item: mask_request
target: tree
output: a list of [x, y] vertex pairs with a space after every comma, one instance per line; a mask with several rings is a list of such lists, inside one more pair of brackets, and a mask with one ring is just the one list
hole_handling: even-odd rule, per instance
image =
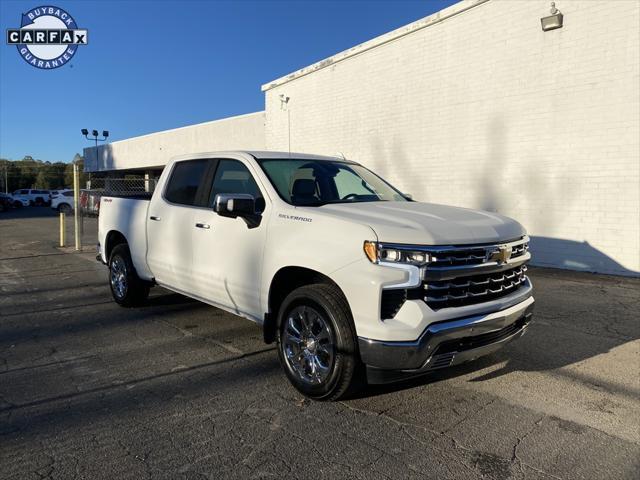
[[51, 184], [49, 179], [47, 175], [44, 170], [40, 170], [37, 174], [35, 182], [35, 188], [40, 189], [48, 190], [51, 188]]
[[0, 184], [2, 187], [0, 191], [4, 192], [8, 192], [9, 190], [8, 184], [8, 180], [10, 164], [9, 160], [5, 159], [0, 159]]
[[[25, 156], [22, 160], [16, 161], [5, 159], [0, 159], [0, 190], [5, 191], [12, 192], [18, 189], [30, 188], [45, 189], [57, 189], [72, 186], [73, 182], [72, 165], [61, 162], [45, 162], [34, 159], [30, 156]], [[84, 181], [83, 176], [81, 176], [81, 181]]]
[[[81, 188], [84, 188], [88, 179], [88, 175], [84, 171], [84, 159], [78, 155], [75, 159], [78, 165], [79, 173], [79, 183]], [[73, 163], [69, 163], [65, 164], [64, 181], [65, 185], [69, 187], [69, 188], [73, 188]]]

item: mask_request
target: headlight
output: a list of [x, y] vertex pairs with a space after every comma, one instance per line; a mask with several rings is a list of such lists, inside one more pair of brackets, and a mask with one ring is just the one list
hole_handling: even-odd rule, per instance
[[400, 247], [394, 246], [393, 247], [366, 240], [363, 247], [367, 258], [373, 263], [387, 262], [390, 263], [401, 263], [417, 265], [423, 265], [433, 260], [432, 256], [426, 252], [414, 249], [409, 245]]

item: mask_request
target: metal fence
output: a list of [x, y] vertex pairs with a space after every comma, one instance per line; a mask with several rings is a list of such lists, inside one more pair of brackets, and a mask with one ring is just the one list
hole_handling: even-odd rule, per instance
[[87, 182], [87, 190], [105, 195], [120, 196], [136, 195], [146, 193], [151, 194], [155, 188], [157, 182], [157, 178], [147, 178], [140, 176], [130, 176], [122, 178], [93, 178]]
[[[79, 217], [78, 228], [83, 251], [90, 251], [96, 247], [98, 236], [98, 217], [100, 209], [101, 199], [104, 196], [150, 198], [157, 183], [158, 178], [146, 178], [142, 176], [128, 176], [123, 178], [92, 178], [86, 182], [86, 188], [80, 189], [79, 202]], [[71, 236], [67, 235], [65, 241], [66, 245], [74, 245], [74, 237], [75, 221], [73, 208], [66, 209], [65, 224], [65, 231], [72, 232]], [[74, 201], [73, 197], [68, 197], [69, 205], [73, 206]]]

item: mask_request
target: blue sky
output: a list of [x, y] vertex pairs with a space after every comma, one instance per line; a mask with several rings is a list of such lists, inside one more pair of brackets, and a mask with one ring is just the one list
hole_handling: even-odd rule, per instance
[[109, 130], [114, 140], [264, 109], [262, 84], [449, 6], [454, 0], [378, 1], [117, 1], [20, 1], [0, 0], [0, 25], [2, 30], [19, 27], [22, 13], [41, 5], [54, 5], [69, 11], [80, 28], [89, 29], [89, 45], [81, 47], [68, 65], [54, 70], [41, 70], [28, 65], [4, 38], [0, 47], [0, 158], [19, 159], [26, 155], [49, 161], [70, 161], [74, 154], [90, 144], [80, 135], [80, 128]]

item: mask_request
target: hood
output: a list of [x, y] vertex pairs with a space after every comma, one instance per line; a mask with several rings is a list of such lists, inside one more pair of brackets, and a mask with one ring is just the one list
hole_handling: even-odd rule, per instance
[[517, 239], [526, 234], [525, 229], [515, 220], [495, 213], [436, 204], [415, 202], [382, 202], [347, 203], [330, 205], [314, 208], [315, 213], [335, 216], [370, 226], [376, 232], [379, 242], [395, 243], [435, 245], [456, 245], [501, 242]]

